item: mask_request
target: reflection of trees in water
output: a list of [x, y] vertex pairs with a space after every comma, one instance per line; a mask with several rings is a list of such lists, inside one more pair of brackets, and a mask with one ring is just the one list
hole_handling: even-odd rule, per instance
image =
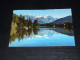
[[73, 26], [72, 22], [64, 22], [64, 24], [60, 23], [59, 24], [55, 24], [55, 27], [59, 27], [60, 28], [61, 27], [65, 29], [66, 30], [73, 31]]
[[18, 28], [17, 31], [17, 37], [19, 40], [20, 42], [20, 39], [23, 39], [25, 34], [27, 37], [27, 30], [24, 28]]
[[65, 30], [73, 31], [73, 27], [64, 27], [64, 31]]
[[35, 29], [37, 28], [33, 29], [33, 31], [34, 35], [38, 35], [38, 33], [39, 29]]
[[[31, 29], [33, 28], [24, 29], [26, 28], [18, 28], [14, 30], [12, 29], [11, 31], [10, 38], [9, 42], [11, 43], [11, 42], [16, 40], [17, 37], [19, 41], [25, 37], [23, 36], [27, 36], [30, 37], [34, 32], [34, 35], [38, 35], [38, 33], [40, 29], [35, 28]], [[69, 27], [66, 27], [62, 28], [62, 30], [58, 29], [58, 31], [56, 29], [55, 31], [63, 33], [63, 34], [67, 34], [66, 30], [71, 31], [72, 33], [73, 29], [74, 28]], [[67, 35], [69, 35], [73, 34], [71, 33], [69, 34]], [[52, 30], [54, 29], [49, 29]], [[15, 33], [14, 34], [14, 32], [15, 32]], [[32, 32], [33, 32], [33, 33], [32, 34]]]
[[[18, 31], [14, 34], [10, 35], [10, 39], [9, 42], [10, 44], [13, 40], [14, 42], [17, 37], [19, 40], [19, 41], [24, 38], [24, 34], [26, 36], [31, 36], [33, 30], [34, 35], [37, 35], [39, 30], [40, 29], [34, 29], [30, 28], [26, 30], [25, 28], [17, 28], [16, 31]], [[13, 32], [13, 30], [10, 31]]]
[[10, 35], [10, 39], [9, 42], [10, 44], [13, 40], [14, 43], [15, 39], [16, 37], [17, 39], [17, 34], [16, 33], [12, 35]]
[[74, 31], [73, 26], [58, 26], [55, 28], [61, 28], [65, 30], [73, 31], [73, 29]]
[[56, 33], [57, 32], [61, 34], [64, 34], [69, 36], [73, 36], [74, 34], [74, 32], [72, 28], [68, 28], [64, 27], [65, 28], [61, 27], [57, 27], [59, 28], [53, 29]]
[[32, 28], [29, 28], [28, 31], [28, 35], [29, 37], [32, 33]]

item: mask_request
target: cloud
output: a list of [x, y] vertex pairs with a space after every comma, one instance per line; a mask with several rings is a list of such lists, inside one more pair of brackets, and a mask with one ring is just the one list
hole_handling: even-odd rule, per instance
[[34, 36], [38, 37], [42, 37], [43, 36], [37, 35]]
[[46, 37], [44, 38], [48, 38], [50, 37]]
[[28, 39], [30, 39], [29, 37]]

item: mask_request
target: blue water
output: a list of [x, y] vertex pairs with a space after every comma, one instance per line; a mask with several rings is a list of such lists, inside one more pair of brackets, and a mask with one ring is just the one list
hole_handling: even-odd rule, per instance
[[73, 31], [65, 30], [61, 28], [40, 28], [40, 29], [37, 34], [33, 34], [35, 33], [32, 31], [30, 36], [26, 36], [25, 34], [23, 39], [20, 39], [20, 42], [18, 38], [17, 37], [14, 42], [13, 40], [10, 44], [9, 42], [9, 47], [43, 47], [56, 46], [75, 46], [75, 42], [74, 38]]

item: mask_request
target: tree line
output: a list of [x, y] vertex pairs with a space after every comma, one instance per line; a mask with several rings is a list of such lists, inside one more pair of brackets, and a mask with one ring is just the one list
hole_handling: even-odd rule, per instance
[[13, 14], [12, 23], [11, 27], [13, 28], [14, 27], [23, 27], [34, 28], [38, 28], [39, 27], [38, 20], [34, 20], [34, 22], [31, 22], [33, 21], [29, 18], [30, 19], [25, 19], [24, 16], [21, 15], [19, 16], [15, 14]]
[[33, 21], [29, 18], [30, 19], [25, 19], [24, 16], [21, 15], [19, 16], [15, 14], [13, 14], [12, 27], [12, 28], [15, 27], [24, 27], [33, 28], [37, 28], [41, 26], [46, 26], [53, 27], [51, 26], [60, 27], [65, 27], [63, 26], [68, 27], [73, 27], [73, 26], [72, 22], [67, 22], [55, 24], [51, 22], [50, 23], [46, 23], [40, 24], [39, 25], [38, 20], [34, 20], [34, 22], [31, 22]]

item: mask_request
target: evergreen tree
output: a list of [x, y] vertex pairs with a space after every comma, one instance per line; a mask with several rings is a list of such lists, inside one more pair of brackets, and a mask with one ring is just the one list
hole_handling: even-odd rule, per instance
[[11, 20], [15, 22], [13, 23], [18, 23], [19, 21], [19, 17], [15, 14], [13, 14], [13, 20]]
[[21, 27], [25, 26], [25, 20], [24, 16], [20, 15], [19, 20], [18, 26], [19, 25]]
[[31, 27], [33, 26], [33, 24], [30, 18], [29, 17], [28, 26]]
[[34, 22], [34, 26], [38, 26], [38, 21], [36, 19]]
[[25, 26], [28, 26], [28, 20], [29, 19], [25, 20]]

